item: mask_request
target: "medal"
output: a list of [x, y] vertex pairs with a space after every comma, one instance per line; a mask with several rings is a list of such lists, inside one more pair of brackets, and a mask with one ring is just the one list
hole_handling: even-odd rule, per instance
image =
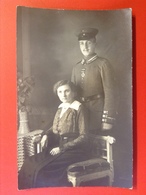
[[85, 69], [84, 67], [81, 71], [81, 78], [84, 79], [85, 75]]

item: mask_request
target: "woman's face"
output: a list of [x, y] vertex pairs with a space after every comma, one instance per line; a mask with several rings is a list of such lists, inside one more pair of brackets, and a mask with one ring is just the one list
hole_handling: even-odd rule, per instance
[[61, 102], [66, 103], [72, 103], [74, 99], [74, 93], [71, 89], [69, 85], [65, 84], [67, 85], [63, 85], [59, 87], [58, 86], [57, 93], [57, 94]]

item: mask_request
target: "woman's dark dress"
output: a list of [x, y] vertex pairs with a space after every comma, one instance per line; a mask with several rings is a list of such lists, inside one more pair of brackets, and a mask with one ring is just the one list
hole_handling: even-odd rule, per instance
[[[59, 107], [56, 113], [53, 124], [53, 129], [46, 131], [43, 135], [47, 134], [48, 138], [49, 146], [42, 152], [33, 156], [29, 157], [24, 163], [21, 169], [18, 177], [19, 189], [35, 188], [39, 187], [58, 186], [67, 186], [67, 178], [66, 169], [70, 164], [84, 160], [88, 158], [86, 151], [86, 144], [87, 140], [86, 133], [87, 126], [86, 125], [86, 120], [83, 107], [78, 101], [74, 101], [60, 119], [60, 115], [62, 108], [62, 103]], [[54, 156], [49, 153], [51, 149], [59, 146], [61, 152]]]

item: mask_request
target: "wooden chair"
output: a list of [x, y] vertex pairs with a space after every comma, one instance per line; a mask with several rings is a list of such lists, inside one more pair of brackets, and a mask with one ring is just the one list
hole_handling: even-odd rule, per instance
[[[114, 180], [114, 171], [113, 162], [112, 145], [115, 141], [114, 137], [108, 136], [101, 136], [89, 135], [89, 140], [88, 147], [87, 145], [90, 155], [90, 156], [89, 160], [87, 160], [72, 164], [67, 168], [67, 173], [68, 181], [72, 183], [73, 187], [79, 186], [83, 182], [91, 181], [97, 179], [108, 177], [109, 185], [111, 187]], [[37, 147], [36, 153], [37, 152], [38, 153], [42, 151], [40, 143], [40, 135], [36, 135], [33, 140]], [[98, 187], [98, 182], [97, 185]]]
[[68, 167], [67, 172], [68, 181], [71, 182], [74, 187], [79, 186], [83, 182], [85, 182], [101, 178], [108, 177], [109, 179], [109, 186], [113, 186], [112, 185], [114, 178], [114, 171], [112, 153], [112, 145], [115, 141], [115, 139], [113, 137], [109, 136], [96, 136], [90, 135], [89, 138], [89, 143], [91, 155], [91, 159], [76, 163], [73, 164]]

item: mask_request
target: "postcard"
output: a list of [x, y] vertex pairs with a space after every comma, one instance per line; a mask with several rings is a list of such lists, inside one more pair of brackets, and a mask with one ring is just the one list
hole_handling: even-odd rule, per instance
[[17, 148], [18, 164], [18, 186], [19, 190], [26, 189], [48, 187], [67, 187], [108, 186], [124, 188], [133, 188], [133, 159], [132, 92], [132, 11], [130, 8], [113, 10], [76, 10], [46, 9], [17, 6], [17, 90], [18, 102], [17, 106], [18, 122]]

